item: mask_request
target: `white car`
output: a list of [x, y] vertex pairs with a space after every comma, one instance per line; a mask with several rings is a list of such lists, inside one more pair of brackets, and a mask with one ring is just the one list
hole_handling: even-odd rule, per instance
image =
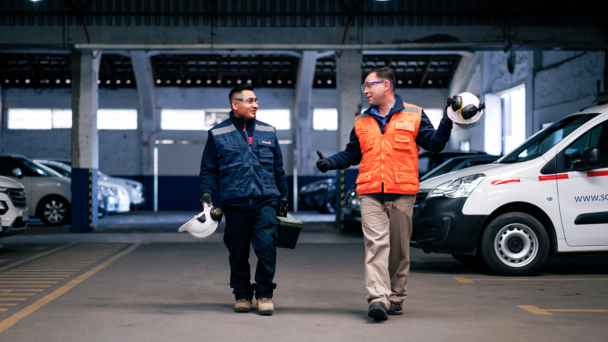
[[15, 154], [0, 153], [0, 176], [4, 176], [22, 184], [29, 204], [28, 208], [30, 217], [40, 218], [45, 225], [57, 226], [69, 223], [70, 219], [71, 180], [50, 169], [23, 156]]
[[0, 233], [0, 237], [5, 237], [19, 233], [25, 230], [29, 219], [29, 215], [25, 192], [23, 185], [9, 178], [0, 176], [0, 218], [1, 222]]
[[[101, 179], [102, 175], [103, 174], [99, 173], [98, 184], [98, 190], [102, 197], [102, 203], [100, 203], [100, 211], [103, 215], [107, 212], [129, 212], [131, 203], [128, 190], [123, 186], [114, 182], [111, 182]], [[57, 172], [66, 177], [71, 178], [72, 167], [68, 165], [60, 162], [48, 160], [36, 159], [34, 161], [47, 167], [52, 169]]]
[[426, 251], [451, 254], [462, 262], [484, 262], [498, 274], [516, 276], [533, 274], [541, 267], [549, 254], [581, 252], [608, 252], [608, 104], [587, 108], [565, 118], [534, 135], [510, 153], [491, 164], [476, 166], [450, 173], [422, 182], [420, 186], [419, 203], [413, 216], [414, 232], [410, 246], [421, 248]]

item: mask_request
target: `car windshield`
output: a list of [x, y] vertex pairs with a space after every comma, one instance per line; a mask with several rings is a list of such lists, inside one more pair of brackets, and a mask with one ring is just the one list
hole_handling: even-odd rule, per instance
[[581, 114], [567, 117], [544, 129], [503, 158], [496, 162], [503, 164], [524, 162], [541, 156], [566, 137], [581, 126], [599, 114]]
[[462, 160], [460, 159], [451, 158], [440, 165], [420, 178], [420, 182], [421, 181], [441, 175], [449, 172], [453, 170], [453, 168], [457, 166]]
[[17, 159], [26, 167], [32, 171], [35, 175], [45, 177], [62, 177], [62, 175], [51, 169], [43, 165], [24, 158], [15, 158]]

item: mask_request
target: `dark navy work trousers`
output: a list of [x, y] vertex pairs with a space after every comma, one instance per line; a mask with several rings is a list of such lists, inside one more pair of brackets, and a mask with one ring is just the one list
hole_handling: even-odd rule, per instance
[[[277, 286], [273, 282], [276, 264], [276, 244], [278, 239], [276, 213], [276, 209], [271, 206], [265, 206], [258, 210], [240, 210], [225, 208], [226, 225], [224, 237], [224, 242], [229, 251], [229, 261], [231, 269], [230, 280], [230, 285], [237, 300], [242, 299], [261, 298], [272, 298], [273, 290]], [[251, 244], [258, 259], [255, 276], [255, 283], [251, 284], [251, 277], [249, 259]]]

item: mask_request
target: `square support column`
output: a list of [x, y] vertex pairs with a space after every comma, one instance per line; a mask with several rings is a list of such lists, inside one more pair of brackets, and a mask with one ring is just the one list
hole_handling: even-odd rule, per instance
[[356, 116], [360, 114], [362, 94], [360, 86], [362, 82], [362, 71], [361, 67], [362, 59], [362, 55], [361, 51], [342, 51], [341, 57], [337, 59], [337, 80], [338, 102], [338, 135], [337, 148], [339, 152], [346, 148], [346, 144], [350, 141], [350, 134], [354, 126]]
[[[354, 127], [356, 116], [360, 114], [361, 110], [362, 92], [360, 87], [362, 83], [362, 55], [361, 51], [342, 51], [341, 57], [337, 58], [337, 80], [338, 102], [338, 127], [337, 150], [342, 151], [346, 148], [346, 144], [350, 141], [350, 134]], [[345, 172], [339, 171], [336, 181], [336, 204], [336, 222], [339, 227], [342, 227], [342, 220], [341, 211], [346, 191], [350, 190], [345, 188]]]
[[98, 77], [101, 58], [101, 53], [75, 50], [72, 53], [71, 67], [72, 81], [72, 172], [71, 189], [72, 193], [71, 204], [71, 232], [86, 233], [97, 227], [97, 216], [98, 202], [97, 198], [98, 148], [97, 112], [98, 108]]

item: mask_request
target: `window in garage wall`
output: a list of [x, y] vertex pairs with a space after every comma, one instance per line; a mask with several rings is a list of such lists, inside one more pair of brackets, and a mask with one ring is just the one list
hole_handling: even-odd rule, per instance
[[97, 113], [97, 128], [101, 130], [137, 130], [137, 110], [133, 109], [99, 109]]
[[336, 131], [338, 126], [338, 113], [337, 109], [333, 108], [314, 108], [313, 111], [313, 130], [321, 130]]
[[161, 112], [161, 130], [206, 130], [205, 119], [205, 110], [190, 110], [168, 109], [163, 109]]
[[258, 110], [256, 115], [256, 119], [260, 121], [264, 122], [273, 126], [278, 130], [289, 130], [291, 122], [290, 111], [285, 109], [273, 109], [269, 110]]
[[443, 109], [429, 108], [431, 109], [424, 108], [423, 110], [431, 122], [435, 129], [437, 129], [440, 123], [443, 116]]
[[505, 93], [501, 95], [502, 101], [503, 123], [503, 130], [502, 134], [503, 140], [503, 155], [508, 153], [525, 141], [525, 88], [521, 86]]
[[[10, 108], [8, 111], [8, 128], [17, 130], [22, 129], [44, 130], [45, 129], [72, 129], [72, 113], [71, 109], [32, 109]], [[133, 130], [137, 129], [137, 110], [133, 109], [99, 109], [97, 115], [97, 127], [101, 130]]]

